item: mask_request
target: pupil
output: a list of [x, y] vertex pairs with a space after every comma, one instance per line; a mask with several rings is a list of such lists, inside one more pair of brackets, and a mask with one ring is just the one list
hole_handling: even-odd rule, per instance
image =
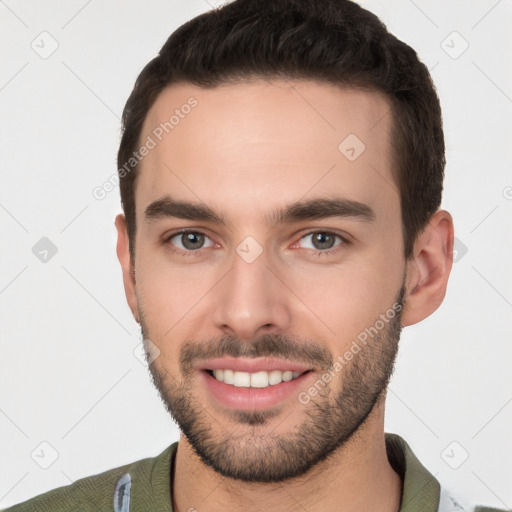
[[182, 236], [182, 242], [184, 247], [191, 250], [198, 249], [204, 244], [204, 235], [197, 233], [187, 233]]
[[316, 233], [313, 237], [313, 245], [318, 249], [328, 249], [333, 247], [335, 239], [335, 237], [327, 233]]

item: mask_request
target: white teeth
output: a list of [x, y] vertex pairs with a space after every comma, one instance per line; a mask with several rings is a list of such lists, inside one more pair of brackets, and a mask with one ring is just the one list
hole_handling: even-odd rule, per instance
[[234, 374], [234, 383], [233, 381], [234, 386], [239, 387], [250, 387], [251, 376], [249, 373], [245, 372], [241, 372], [235, 371]]
[[273, 385], [278, 384], [282, 382], [282, 372], [278, 370], [274, 370], [270, 372], [269, 371], [269, 376], [268, 380], [270, 385]]
[[215, 375], [216, 379], [222, 381], [227, 384], [231, 384], [231, 386], [234, 382], [234, 373], [232, 370], [226, 369], [227, 370], [223, 370], [223, 381], [221, 376], [217, 377], [217, 375]]
[[268, 386], [269, 384], [269, 377], [268, 372], [264, 371], [262, 371], [255, 373], [249, 375], [251, 375], [250, 380], [251, 387], [258, 388], [263, 388]]
[[269, 372], [263, 371], [252, 373], [235, 371], [228, 369], [217, 369], [213, 371], [213, 375], [218, 381], [238, 387], [243, 387], [264, 388], [270, 386], [279, 384], [282, 382], [287, 382], [300, 376], [301, 372], [284, 371], [274, 370]]
[[292, 380], [292, 372], [290, 371], [284, 371], [282, 377], [283, 381], [287, 382], [288, 381]]

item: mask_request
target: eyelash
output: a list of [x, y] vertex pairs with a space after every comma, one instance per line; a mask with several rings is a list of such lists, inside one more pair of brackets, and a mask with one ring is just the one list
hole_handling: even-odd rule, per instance
[[[170, 242], [170, 240], [179, 235], [190, 233], [199, 234], [209, 238], [207, 234], [198, 230], [185, 229], [173, 233], [165, 237], [163, 241], [166, 244], [168, 252], [181, 256], [192, 257], [196, 256], [200, 253], [202, 249], [184, 251], [175, 248]], [[335, 232], [327, 230], [317, 230], [319, 229], [307, 232], [300, 237], [299, 241], [308, 236], [313, 234], [320, 233], [333, 236], [338, 238], [342, 241], [333, 248], [324, 250], [313, 250], [313, 254], [317, 257], [327, 256], [337, 252], [344, 246], [351, 244], [346, 238]]]

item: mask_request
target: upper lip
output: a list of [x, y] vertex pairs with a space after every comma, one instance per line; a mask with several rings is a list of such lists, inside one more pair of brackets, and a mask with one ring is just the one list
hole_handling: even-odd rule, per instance
[[246, 358], [224, 357], [207, 360], [203, 362], [199, 365], [199, 370], [229, 369], [242, 372], [255, 373], [261, 371], [269, 371], [276, 370], [298, 372], [302, 373], [312, 369], [312, 368], [300, 363], [293, 362], [285, 359], [261, 358]]

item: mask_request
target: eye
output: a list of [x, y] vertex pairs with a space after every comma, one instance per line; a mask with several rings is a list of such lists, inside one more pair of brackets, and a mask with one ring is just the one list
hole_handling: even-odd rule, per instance
[[194, 231], [185, 231], [173, 235], [168, 238], [167, 242], [181, 250], [186, 251], [193, 251], [213, 246], [214, 242], [210, 239], [203, 233]]
[[299, 247], [309, 249], [326, 252], [342, 244], [344, 241], [341, 236], [335, 234], [335, 233], [324, 231], [317, 231], [308, 234], [302, 237], [299, 242]]

